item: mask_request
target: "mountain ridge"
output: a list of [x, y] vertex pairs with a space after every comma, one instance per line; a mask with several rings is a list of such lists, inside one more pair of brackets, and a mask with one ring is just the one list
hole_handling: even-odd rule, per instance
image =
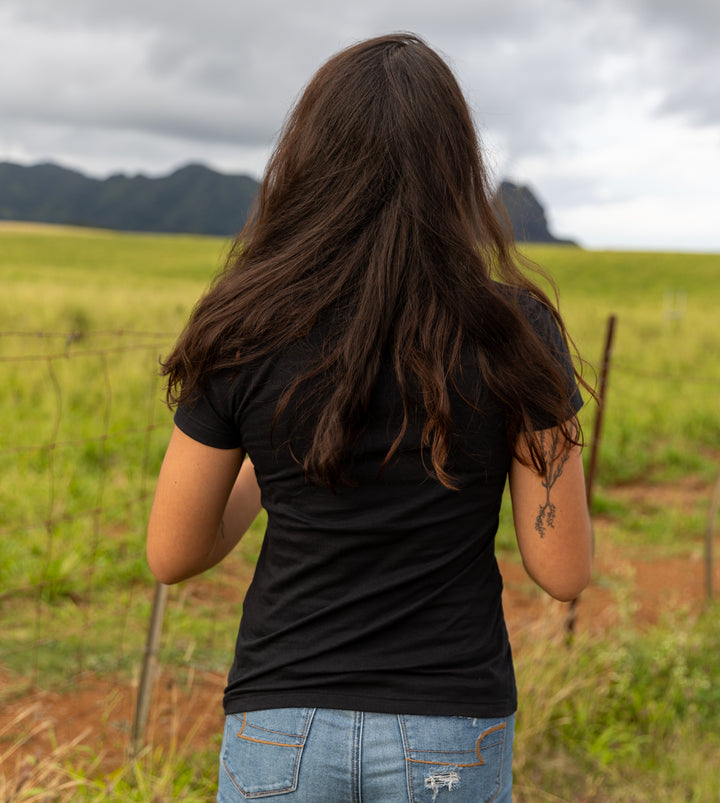
[[[28, 166], [0, 161], [0, 220], [24, 221], [143, 232], [160, 232], [232, 236], [241, 229], [249, 213], [259, 185], [252, 177], [242, 174], [225, 174], [198, 163], [189, 163], [164, 176], [153, 178], [140, 173], [132, 176], [117, 173], [101, 179], [49, 162]], [[505, 180], [498, 187], [494, 202], [506, 209], [515, 236], [519, 241], [575, 244], [571, 241], [558, 239], [549, 231], [544, 209], [530, 189]]]

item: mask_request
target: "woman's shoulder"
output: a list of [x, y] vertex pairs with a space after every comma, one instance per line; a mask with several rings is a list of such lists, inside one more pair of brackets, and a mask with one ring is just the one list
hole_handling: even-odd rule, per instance
[[532, 325], [540, 324], [543, 328], [555, 323], [555, 314], [547, 304], [527, 288], [517, 285], [508, 285], [494, 280], [494, 286], [499, 295], [504, 298], [507, 302], [516, 306]]

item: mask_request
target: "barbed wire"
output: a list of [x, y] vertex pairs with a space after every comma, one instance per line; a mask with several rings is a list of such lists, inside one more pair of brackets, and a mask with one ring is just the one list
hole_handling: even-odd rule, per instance
[[11, 446], [0, 447], [0, 454], [43, 452], [53, 448], [59, 450], [83, 446], [90, 443], [98, 443], [122, 436], [138, 435], [155, 431], [165, 425], [161, 424], [152, 424], [144, 427], [136, 428], [126, 428], [108, 431], [108, 433], [96, 436], [88, 436], [75, 440], [57, 440], [51, 443], [46, 443], [37, 445]]
[[654, 371], [647, 371], [633, 367], [613, 360], [613, 373], [618, 373], [642, 379], [648, 379], [687, 384], [715, 386], [720, 386], [720, 377], [708, 376], [699, 377], [685, 374], [681, 375]]
[[[84, 332], [77, 330], [53, 331], [38, 331], [22, 330], [0, 331], [0, 338], [64, 339], [65, 343], [65, 351], [49, 353], [16, 355], [0, 355], [0, 362], [27, 362], [65, 359], [69, 356], [68, 348], [74, 344], [91, 337], [134, 337], [151, 338], [156, 341], [171, 341], [176, 338], [178, 333], [123, 329], [95, 330]], [[646, 379], [706, 385], [720, 385], [720, 376], [699, 376], [642, 370], [613, 358], [613, 372]], [[134, 351], [150, 350], [157, 347], [158, 343], [152, 342], [90, 348], [72, 348], [72, 357], [92, 357]]]
[[[105, 526], [142, 518], [151, 496], [149, 477], [152, 434], [170, 425], [157, 417], [159, 374], [153, 354], [161, 343], [171, 343], [176, 335], [167, 332], [121, 329], [52, 331], [0, 330], [0, 349], [11, 352], [0, 355], [0, 366], [39, 364], [44, 380], [44, 435], [29, 443], [17, 443], [17, 439], [34, 439], [32, 426], [23, 432], [21, 415], [16, 429], [5, 429], [4, 441], [16, 437], [16, 442], [0, 446], [5, 497], [10, 502], [13, 487], [21, 487], [29, 498], [12, 513], [0, 511], [0, 537], [8, 550], [21, 539], [29, 554], [19, 562], [14, 558], [15, 571], [8, 575], [6, 565], [0, 601], [5, 605], [26, 604], [17, 600], [29, 601], [20, 639], [5, 639], [0, 660], [22, 653], [28, 654], [26, 676], [34, 685], [43, 674], [43, 652], [70, 636], [76, 645], [74, 660], [67, 665], [68, 677], [82, 673], [86, 665], [86, 633], [98, 624], [99, 613], [93, 603], [97, 592], [102, 591], [100, 560], [104, 555]], [[78, 382], [77, 372], [60, 370], [63, 361], [87, 358], [97, 361], [87, 381], [94, 389], [94, 406], [84, 415], [93, 417], [96, 433], [74, 437], [73, 432], [63, 434], [68, 419], [75, 421], [67, 382]], [[139, 367], [139, 375], [146, 373], [148, 405], [118, 400], [113, 383], [120, 381], [113, 372], [124, 353], [137, 354], [148, 370]], [[133, 476], [121, 476], [127, 487], [111, 491], [111, 445], [117, 443], [133, 451]], [[51, 603], [59, 579], [64, 585], [61, 592], [76, 608], [75, 624], [68, 629], [60, 608]], [[41, 455], [42, 460], [24, 482], [18, 471], [17, 457]], [[122, 607], [113, 615], [119, 633], [126, 633], [130, 611]], [[96, 469], [85, 471], [81, 455], [92, 444]], [[86, 472], [87, 480], [81, 496], [73, 495], [73, 483]], [[62, 564], [70, 551], [80, 548], [68, 575]], [[117, 551], [133, 535], [130, 529], [113, 549]], [[71, 528], [82, 534], [79, 541], [66, 540]], [[42, 349], [30, 348], [19, 354], [26, 345], [43, 342]], [[14, 375], [15, 387], [22, 387], [23, 374]], [[113, 423], [119, 405], [122, 424]]]
[[176, 337], [178, 333], [160, 332], [156, 331], [125, 329], [94, 330], [84, 331], [77, 329], [49, 331], [51, 330], [10, 330], [0, 331], [0, 337], [23, 337], [43, 339], [46, 338], [66, 338], [70, 335], [79, 335], [83, 337], [90, 336], [116, 336], [120, 337], [135, 336], [162, 338], [172, 338]]

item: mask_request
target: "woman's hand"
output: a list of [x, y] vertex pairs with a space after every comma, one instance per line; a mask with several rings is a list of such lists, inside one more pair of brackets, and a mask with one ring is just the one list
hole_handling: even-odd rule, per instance
[[550, 429], [534, 434], [538, 439], [547, 463], [546, 473], [540, 475], [534, 467], [514, 459], [510, 471], [510, 487], [516, 535], [524, 566], [531, 578], [550, 595], [565, 602], [574, 599], [587, 585], [591, 578], [593, 546], [592, 527], [587, 505], [583, 466], [580, 446], [568, 446], [558, 429]]
[[175, 427], [161, 468], [149, 521], [147, 536], [147, 558], [152, 572], [161, 583], [172, 584], [205, 571], [220, 562], [237, 544], [261, 509], [260, 493], [251, 461], [244, 458], [243, 449], [224, 450], [206, 446], [194, 440]]

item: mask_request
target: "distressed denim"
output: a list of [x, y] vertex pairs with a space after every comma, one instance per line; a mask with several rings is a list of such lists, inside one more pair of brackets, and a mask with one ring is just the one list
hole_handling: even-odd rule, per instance
[[253, 800], [262, 803], [457, 803], [510, 803], [512, 792], [512, 750], [515, 718], [478, 718], [382, 714], [310, 708], [289, 708], [259, 711], [227, 716], [220, 760], [218, 802], [225, 803]]

